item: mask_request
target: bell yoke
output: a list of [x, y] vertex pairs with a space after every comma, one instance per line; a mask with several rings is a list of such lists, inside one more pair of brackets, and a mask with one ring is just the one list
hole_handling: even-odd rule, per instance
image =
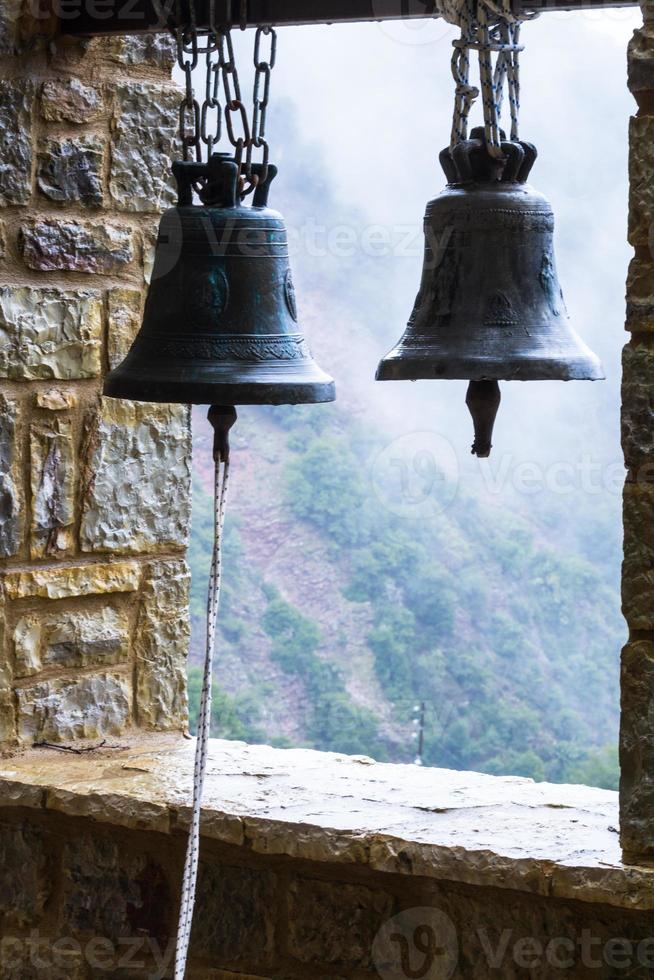
[[427, 207], [425, 219], [426, 248], [420, 289], [406, 331], [397, 346], [379, 363], [377, 380], [464, 379], [471, 381], [467, 401], [475, 423], [475, 455], [490, 455], [492, 431], [500, 401], [499, 380], [598, 380], [604, 377], [601, 364], [571, 326], [557, 275], [553, 244], [554, 216], [548, 200], [526, 183], [537, 155], [535, 147], [527, 142], [502, 140], [503, 159], [489, 155], [482, 128], [477, 128], [466, 141], [442, 152], [439, 158], [449, 184]]

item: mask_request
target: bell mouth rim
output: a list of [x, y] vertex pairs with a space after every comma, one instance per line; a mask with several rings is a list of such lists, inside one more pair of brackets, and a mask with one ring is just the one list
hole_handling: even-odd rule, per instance
[[532, 363], [523, 358], [512, 365], [510, 361], [499, 364], [470, 359], [439, 364], [436, 360], [429, 364], [423, 359], [413, 359], [404, 357], [396, 362], [384, 359], [378, 366], [375, 377], [376, 381], [460, 380], [465, 381], [520, 381], [524, 382], [541, 381], [606, 381], [606, 374], [600, 361], [583, 357], [576, 362], [563, 359], [534, 359]]
[[108, 398], [158, 404], [212, 405], [212, 404], [243, 405], [324, 404], [336, 401], [336, 383], [326, 375], [324, 380], [314, 381], [308, 380], [295, 382], [249, 381], [230, 383], [213, 382], [163, 381], [146, 383], [142, 379], [114, 378], [108, 375], [103, 388], [103, 395]]

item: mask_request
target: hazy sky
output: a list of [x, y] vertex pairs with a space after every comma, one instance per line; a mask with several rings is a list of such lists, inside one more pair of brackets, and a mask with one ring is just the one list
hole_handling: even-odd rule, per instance
[[[503, 384], [503, 404], [496, 430], [496, 448], [516, 460], [569, 461], [574, 465], [589, 451], [597, 465], [620, 467], [619, 432], [620, 351], [624, 342], [624, 280], [631, 251], [626, 242], [627, 194], [627, 130], [634, 103], [626, 84], [626, 46], [641, 13], [633, 8], [546, 14], [523, 28], [521, 136], [537, 145], [540, 153], [531, 182], [551, 199], [557, 219], [557, 254], [560, 277], [574, 326], [601, 357], [608, 373], [606, 383]], [[306, 180], [327, 179], [336, 198], [355, 207], [358, 234], [367, 223], [382, 225], [398, 243], [407, 228], [419, 239], [425, 205], [445, 184], [436, 157], [449, 140], [452, 110], [451, 42], [458, 32], [443, 21], [421, 21], [281, 29], [272, 89], [273, 102], [296, 119], [304, 142], [315, 147]], [[341, 393], [384, 406], [410, 433], [420, 424], [445, 435], [453, 443], [469, 488], [484, 493], [484, 466], [469, 456], [470, 424], [464, 404], [465, 382], [375, 385], [373, 358], [339, 377]], [[379, 265], [379, 289], [388, 323], [380, 325], [379, 355], [402, 333], [418, 287], [421, 265], [420, 249]], [[273, 158], [283, 163], [277, 196], [282, 197], [288, 226], [294, 226], [293, 189], [284, 179], [289, 148], [279, 144], [272, 124], [268, 132]], [[244, 92], [249, 92], [253, 33], [234, 34], [242, 70]], [[295, 259], [300, 286], [320, 264], [305, 254]], [[318, 223], [333, 220], [316, 193], [315, 214]], [[330, 325], [311, 323], [313, 346], [320, 349], [320, 333]], [[570, 505], [584, 508], [589, 504], [582, 492]], [[357, 256], [349, 261], [352, 277], [358, 276]], [[470, 123], [482, 121], [476, 105]], [[615, 513], [620, 505], [614, 479]]]

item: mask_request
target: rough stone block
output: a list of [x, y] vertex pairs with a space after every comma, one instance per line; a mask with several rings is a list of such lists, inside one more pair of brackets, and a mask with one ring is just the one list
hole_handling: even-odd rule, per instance
[[138, 290], [122, 288], [117, 288], [110, 291], [108, 295], [108, 353], [110, 369], [113, 369], [120, 364], [129, 351], [141, 325], [143, 296], [142, 292]]
[[42, 915], [49, 892], [49, 877], [47, 873], [47, 858], [44, 838], [39, 831], [26, 825], [20, 826], [0, 825], [0, 909], [11, 923], [27, 926], [36, 924]]
[[650, 25], [634, 32], [628, 48], [628, 70], [629, 88], [634, 94], [654, 89], [654, 31]]
[[229, 867], [211, 863], [203, 863], [200, 869], [197, 906], [203, 909], [203, 914], [194, 918], [191, 946], [197, 956], [210, 958], [217, 962], [266, 964], [271, 960], [274, 950], [274, 922], [277, 880], [272, 873], [250, 869]]
[[80, 538], [82, 550], [88, 552], [110, 552], [122, 554], [151, 553], [155, 551], [183, 550], [186, 546], [190, 521], [190, 429], [187, 409], [181, 406], [157, 406], [103, 399], [100, 410], [91, 424], [94, 434], [89, 438], [90, 454], [86, 464], [89, 475], [84, 501]]
[[67, 391], [57, 388], [53, 388], [43, 391], [39, 391], [35, 393], [34, 399], [35, 407], [54, 412], [69, 410], [75, 408], [78, 402], [76, 394], [71, 391]]
[[102, 565], [97, 564], [66, 568], [37, 568], [26, 571], [7, 572], [4, 577], [5, 594], [9, 600], [36, 597], [51, 599], [58, 599], [89, 595], [119, 593], [130, 593], [139, 589], [141, 575], [140, 566], [135, 562], [116, 562]]
[[290, 954], [302, 962], [351, 969], [372, 969], [371, 954], [376, 935], [393, 914], [393, 901], [389, 895], [360, 886], [337, 884], [306, 879], [299, 879], [290, 886], [288, 911], [289, 931], [288, 941]]
[[22, 480], [20, 470], [20, 452], [17, 438], [18, 422], [18, 406], [16, 402], [0, 395], [0, 557], [6, 558], [16, 555], [20, 550], [23, 533]]
[[623, 598], [623, 612], [631, 629], [638, 630], [654, 629], [654, 484], [627, 484], [625, 488], [623, 509], [624, 525], [624, 558], [622, 582]]
[[103, 169], [104, 141], [98, 136], [91, 135], [83, 138], [51, 139], [42, 141], [39, 147], [37, 170], [37, 185], [41, 193], [51, 201], [66, 203], [79, 203], [91, 207], [101, 206], [103, 202]]
[[627, 316], [626, 325], [627, 329], [633, 332], [654, 332], [654, 261], [645, 261], [639, 258], [634, 258], [630, 264], [627, 285]]
[[31, 558], [63, 556], [74, 548], [72, 528], [75, 518], [75, 450], [71, 421], [55, 418], [50, 421], [34, 423], [30, 428], [32, 517], [31, 530]]
[[166, 912], [170, 903], [170, 890], [164, 873], [160, 866], [151, 859], [142, 854], [132, 855], [114, 841], [92, 836], [74, 838], [66, 843], [63, 855], [64, 886], [63, 891], [63, 922], [66, 929], [78, 933], [105, 937], [115, 943], [126, 937], [150, 937], [158, 942], [160, 950], [166, 950], [169, 939]]
[[107, 56], [117, 64], [131, 67], [136, 66], [146, 66], [159, 69], [170, 74], [176, 63], [176, 43], [172, 36], [162, 33], [149, 35], [125, 35], [111, 39], [106, 49]]
[[32, 169], [33, 161], [32, 138], [32, 115], [35, 92], [35, 84], [28, 80], [0, 79], [0, 206], [29, 203], [32, 191]]
[[50, 80], [45, 82], [41, 90], [40, 104], [43, 117], [47, 122], [69, 122], [77, 124], [86, 124], [97, 120], [102, 114], [104, 108], [102, 94], [98, 88], [86, 85], [74, 78], [62, 80]]
[[186, 728], [188, 721], [188, 706], [186, 686], [186, 676], [189, 636], [188, 609], [190, 577], [186, 563], [182, 560], [154, 562], [148, 565], [142, 596], [135, 641], [137, 661], [137, 719], [139, 725], [161, 730]]
[[654, 216], [654, 116], [640, 116], [632, 118], [630, 125], [630, 160], [629, 164], [630, 186], [629, 215], [629, 242], [635, 246], [648, 244], [650, 229]]
[[18, 736], [24, 744], [39, 741], [70, 741], [82, 738], [96, 738], [104, 736], [121, 734], [130, 723], [131, 690], [127, 679], [122, 676], [104, 673], [98, 675], [84, 676], [72, 681], [60, 679], [45, 681], [37, 685], [17, 689], [18, 703]]
[[[0, 744], [6, 746], [11, 745], [16, 742], [16, 713], [13, 696], [12, 694], [0, 693]], [[2, 668], [2, 674], [6, 676], [6, 668]]]
[[97, 611], [87, 612], [61, 613], [44, 617], [28, 616], [21, 619], [17, 624], [14, 636], [15, 648], [15, 673], [20, 677], [35, 675], [45, 666], [66, 667], [110, 666], [125, 662], [129, 658], [130, 625], [126, 615], [108, 607]]
[[40, 672], [42, 668], [42, 625], [41, 618], [33, 615], [22, 618], [17, 624], [14, 633], [15, 675], [20, 678], [31, 676]]
[[[622, 443], [626, 465], [637, 471], [646, 467], [651, 457], [654, 457], [654, 354], [646, 344], [630, 345], [625, 346], [623, 353], [622, 410]], [[643, 473], [636, 473], [639, 479], [643, 478]]]
[[118, 84], [116, 92], [116, 112], [113, 120], [114, 138], [111, 149], [110, 194], [116, 206], [123, 211], [138, 212], [157, 212], [176, 202], [171, 175], [172, 160], [177, 140], [179, 93], [173, 86], [165, 87], [142, 82]]
[[20, 232], [19, 240], [24, 262], [29, 268], [39, 271], [67, 271], [102, 274], [119, 274], [132, 264], [134, 257], [133, 233], [130, 229], [105, 223], [91, 224], [74, 221], [43, 220], [23, 225]]
[[622, 659], [621, 773], [621, 836], [623, 847], [631, 853], [654, 853], [654, 746], [654, 642], [646, 640], [629, 643], [624, 649]]
[[102, 297], [99, 291], [43, 289], [18, 286], [0, 288], [0, 376], [14, 380], [57, 379], [68, 380], [97, 377], [101, 374], [102, 317]]

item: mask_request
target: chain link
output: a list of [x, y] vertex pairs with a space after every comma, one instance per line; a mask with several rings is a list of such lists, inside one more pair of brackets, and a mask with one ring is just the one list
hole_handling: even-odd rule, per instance
[[[270, 100], [271, 78], [277, 55], [277, 33], [270, 25], [257, 28], [254, 46], [254, 79], [251, 118], [243, 100], [229, 21], [230, 3], [225, 0], [225, 23], [221, 25], [216, 16], [216, 0], [209, 0], [208, 29], [198, 30], [194, 0], [186, 0], [187, 14], [181, 12], [182, 0], [176, 0], [176, 14], [178, 26], [175, 31], [179, 67], [184, 74], [185, 90], [179, 113], [180, 135], [184, 159], [202, 162], [209, 159], [225, 133], [234, 151], [234, 157], [239, 169], [240, 194], [243, 198], [268, 178], [269, 146], [266, 136], [267, 114]], [[200, 63], [201, 54], [205, 60], [205, 89], [201, 106], [194, 90], [194, 73]], [[247, 25], [247, 0], [240, 0], [239, 9], [242, 29]], [[261, 150], [261, 160], [254, 175], [254, 150]], [[269, 42], [267, 50], [263, 50], [266, 38]]]

